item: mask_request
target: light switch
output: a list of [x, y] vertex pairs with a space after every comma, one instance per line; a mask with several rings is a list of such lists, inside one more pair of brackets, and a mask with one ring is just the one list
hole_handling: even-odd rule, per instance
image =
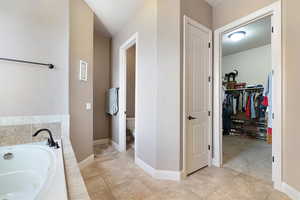
[[80, 60], [79, 76], [79, 80], [82, 81], [87, 81], [88, 79], [88, 63], [84, 61]]
[[86, 103], [86, 110], [91, 110], [92, 108], [92, 107], [91, 103]]

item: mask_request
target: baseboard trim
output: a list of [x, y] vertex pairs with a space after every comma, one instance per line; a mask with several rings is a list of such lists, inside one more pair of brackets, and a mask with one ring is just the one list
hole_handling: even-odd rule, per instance
[[111, 143], [114, 148], [120, 152], [121, 152], [121, 150], [119, 144], [118, 144], [112, 140], [111, 139]]
[[153, 177], [154, 177], [155, 171], [155, 169], [149, 165], [139, 158], [137, 157], [135, 157], [135, 162], [137, 166], [138, 166], [142, 169], [147, 173]]
[[180, 181], [182, 177], [182, 175], [180, 171], [172, 171], [162, 170], [158, 170], [152, 167], [139, 158], [137, 156], [135, 159], [135, 163], [147, 173], [153, 177], [157, 179], [166, 180]]
[[282, 183], [281, 191], [287, 195], [292, 199], [295, 200], [299, 200], [300, 198], [300, 191], [297, 190], [291, 186], [286, 183]]
[[104, 139], [94, 140], [93, 144], [96, 145], [109, 144], [110, 140], [111, 139], [106, 138]]
[[212, 160], [212, 165], [216, 167], [221, 167], [219, 160], [218, 162], [214, 157]]
[[94, 157], [95, 157], [93, 153], [92, 155], [91, 155], [85, 159], [78, 163], [79, 168], [82, 169], [88, 166], [94, 162]]

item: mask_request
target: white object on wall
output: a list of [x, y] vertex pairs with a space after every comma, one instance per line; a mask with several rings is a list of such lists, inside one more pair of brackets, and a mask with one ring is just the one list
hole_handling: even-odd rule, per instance
[[92, 107], [91, 103], [86, 103], [86, 110], [91, 110], [92, 108]]
[[88, 79], [88, 63], [82, 60], [80, 60], [80, 65], [79, 76], [79, 80], [82, 81], [87, 81]]
[[226, 56], [222, 58], [222, 76], [224, 77], [226, 73], [234, 72], [232, 71], [237, 69], [239, 73], [236, 79], [239, 82], [244, 82], [250, 85], [265, 84], [267, 80], [268, 75], [272, 70], [271, 45], [267, 45], [261, 47], [255, 48], [245, 51], [230, 55]]

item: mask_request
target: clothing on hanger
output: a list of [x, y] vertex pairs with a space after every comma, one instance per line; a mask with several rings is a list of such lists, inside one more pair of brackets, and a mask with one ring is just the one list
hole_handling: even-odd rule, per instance
[[237, 98], [233, 97], [233, 103], [232, 101], [233, 110], [233, 114], [236, 115], [237, 113]]
[[245, 113], [246, 111], [246, 115], [249, 119], [251, 116], [251, 101], [250, 97], [251, 99], [250, 95], [248, 95], [247, 100], [246, 106], [246, 110]]
[[248, 97], [247, 99], [247, 94], [244, 90], [243, 92], [243, 112], [246, 112], [247, 101]]
[[251, 113], [251, 119], [255, 119], [256, 117], [255, 102], [255, 95], [253, 92], [251, 95], [250, 102], [251, 100], [250, 104], [251, 108], [250, 107]]
[[[267, 111], [268, 109], [268, 128], [271, 129], [272, 129], [272, 73], [269, 73], [266, 86], [265, 86], [264, 90], [264, 94], [265, 98], [264, 101], [264, 105], [267, 105], [268, 106]], [[270, 129], [270, 134], [272, 134], [272, 132]]]

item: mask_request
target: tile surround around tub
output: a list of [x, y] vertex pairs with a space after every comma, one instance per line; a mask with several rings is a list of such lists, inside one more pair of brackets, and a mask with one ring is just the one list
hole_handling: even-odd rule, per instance
[[53, 135], [54, 139], [60, 139], [64, 136], [68, 137], [69, 133], [68, 116], [62, 116], [40, 116], [18, 117], [8, 117], [0, 118], [0, 146], [8, 146], [12, 145], [29, 143], [43, 141], [47, 140], [49, 134], [45, 133], [42, 133], [38, 136], [33, 138], [32, 136], [38, 129], [45, 128], [50, 129]]
[[32, 139], [32, 134], [37, 130], [41, 128], [50, 128], [53, 132], [54, 138], [59, 139], [61, 136], [62, 140], [62, 145], [66, 178], [68, 193], [69, 200], [90, 200], [88, 193], [82, 178], [72, 146], [69, 137], [69, 115], [57, 115], [53, 116], [40, 116], [18, 117], [0, 117], [0, 145], [12, 145], [16, 143], [30, 143], [36, 140], [42, 140], [47, 138], [44, 134], [37, 138]]
[[30, 143], [32, 139], [31, 138], [31, 125], [21, 125], [17, 126], [0, 126], [0, 146], [9, 146], [17, 144], [21, 144]]
[[48, 124], [34, 124], [24, 125], [4, 126], [0, 126], [0, 146], [9, 146], [19, 144], [23, 144], [36, 142], [45, 141], [48, 139], [49, 135], [45, 132], [35, 137], [31, 136], [38, 130], [44, 128], [51, 130], [54, 139], [61, 139], [61, 124], [59, 123], [50, 123]]

